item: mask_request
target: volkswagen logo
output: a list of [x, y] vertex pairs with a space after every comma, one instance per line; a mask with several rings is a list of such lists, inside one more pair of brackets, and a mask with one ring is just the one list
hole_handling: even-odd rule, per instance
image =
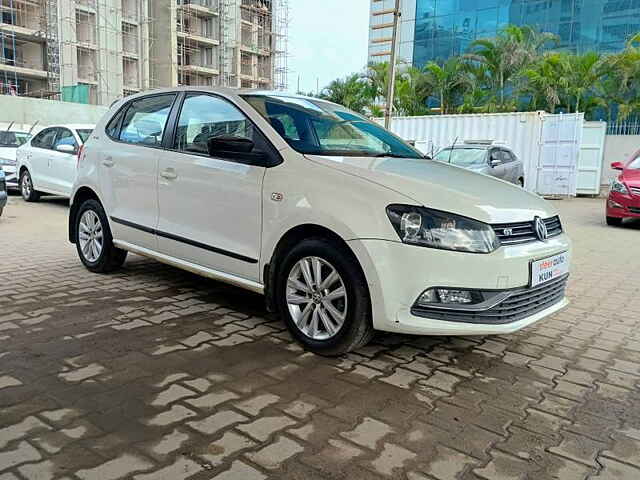
[[534, 228], [537, 238], [541, 241], [546, 241], [548, 236], [548, 233], [546, 225], [542, 219], [540, 217], [536, 216], [534, 219]]

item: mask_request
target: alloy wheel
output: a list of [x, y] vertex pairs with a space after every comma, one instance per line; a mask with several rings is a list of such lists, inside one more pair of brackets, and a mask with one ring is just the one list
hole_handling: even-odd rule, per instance
[[21, 187], [21, 192], [24, 199], [28, 199], [31, 195], [32, 187], [30, 176], [28, 173], [24, 173], [22, 179]]
[[320, 341], [327, 340], [333, 337], [339, 332], [345, 321], [347, 313], [347, 294], [343, 280], [337, 270], [327, 261], [319, 257], [312, 256], [303, 258], [294, 264], [287, 278], [286, 299], [289, 312], [298, 330], [311, 339]]
[[79, 224], [78, 238], [82, 254], [86, 260], [93, 263], [97, 261], [101, 254], [103, 247], [104, 231], [100, 219], [96, 213], [92, 210], [87, 210], [82, 215]]

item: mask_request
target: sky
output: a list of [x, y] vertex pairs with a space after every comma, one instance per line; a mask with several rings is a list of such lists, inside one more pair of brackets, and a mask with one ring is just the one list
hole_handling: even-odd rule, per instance
[[290, 8], [289, 41], [289, 91], [296, 92], [298, 83], [298, 76], [300, 76], [300, 90], [306, 93], [316, 91], [318, 79], [320, 90], [335, 79], [363, 69], [367, 62], [367, 52], [369, 12], [370, 0], [289, 0]]

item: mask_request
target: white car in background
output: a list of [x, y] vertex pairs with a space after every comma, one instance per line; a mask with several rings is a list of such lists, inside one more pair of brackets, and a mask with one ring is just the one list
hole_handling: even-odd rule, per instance
[[29, 140], [30, 135], [28, 132], [4, 130], [6, 131], [0, 131], [0, 168], [4, 171], [6, 184], [7, 189], [18, 189], [18, 177], [16, 167], [16, 153], [17, 149]]
[[19, 182], [19, 187], [23, 197], [27, 201], [37, 201], [42, 193], [70, 197], [72, 186], [76, 178], [77, 162], [82, 148], [95, 126], [88, 124], [80, 125], [56, 125], [45, 128], [35, 135], [16, 151], [16, 166]]

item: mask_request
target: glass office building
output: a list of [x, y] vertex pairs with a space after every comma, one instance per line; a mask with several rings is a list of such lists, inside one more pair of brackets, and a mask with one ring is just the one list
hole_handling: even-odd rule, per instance
[[[622, 50], [629, 36], [640, 31], [640, 0], [403, 0], [398, 54], [401, 60], [420, 66], [432, 60], [440, 61], [467, 51], [470, 43], [477, 38], [493, 37], [504, 26], [510, 24], [533, 26], [541, 30], [557, 34], [560, 39], [559, 48], [579, 53], [592, 50], [607, 53]], [[369, 60], [374, 62], [389, 61], [392, 13], [394, 0], [371, 0]]]

